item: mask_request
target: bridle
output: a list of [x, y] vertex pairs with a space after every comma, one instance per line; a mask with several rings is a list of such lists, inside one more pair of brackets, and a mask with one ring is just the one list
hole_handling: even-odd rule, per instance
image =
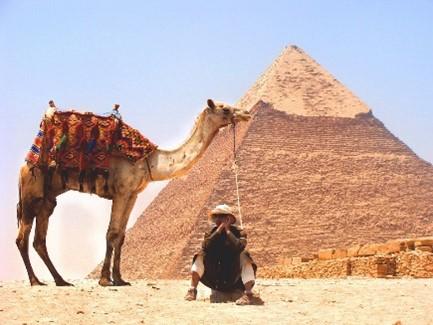
[[235, 178], [236, 191], [237, 199], [238, 212], [239, 216], [240, 228], [243, 228], [242, 215], [241, 211], [240, 198], [239, 191], [238, 170], [239, 168], [237, 164], [236, 153], [236, 122], [233, 117], [232, 119], [233, 139], [233, 167]]

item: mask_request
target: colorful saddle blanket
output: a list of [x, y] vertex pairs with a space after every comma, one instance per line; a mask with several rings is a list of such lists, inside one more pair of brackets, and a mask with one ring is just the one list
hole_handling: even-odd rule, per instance
[[107, 170], [110, 164], [110, 158], [115, 155], [124, 157], [134, 162], [147, 156], [158, 148], [138, 131], [114, 116], [99, 116], [92, 113], [81, 113], [74, 111], [56, 111], [51, 118], [44, 118], [40, 125], [40, 129], [26, 158], [29, 163], [39, 166], [55, 166], [65, 169], [73, 168], [82, 171], [90, 169]]

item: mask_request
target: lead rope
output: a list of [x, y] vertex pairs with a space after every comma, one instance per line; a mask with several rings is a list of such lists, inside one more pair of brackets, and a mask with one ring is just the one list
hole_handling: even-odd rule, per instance
[[237, 199], [238, 211], [240, 224], [240, 228], [243, 228], [242, 216], [240, 202], [239, 188], [238, 175], [238, 167], [236, 157], [236, 131], [235, 126], [236, 128], [236, 124], [233, 120], [233, 168], [235, 176], [236, 191]]

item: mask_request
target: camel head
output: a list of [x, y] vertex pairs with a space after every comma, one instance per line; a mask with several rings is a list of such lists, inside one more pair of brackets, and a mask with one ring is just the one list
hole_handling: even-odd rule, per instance
[[251, 116], [248, 111], [233, 107], [227, 104], [219, 102], [215, 102], [208, 98], [206, 111], [210, 120], [219, 128], [226, 126], [234, 122], [244, 121], [248, 121]]

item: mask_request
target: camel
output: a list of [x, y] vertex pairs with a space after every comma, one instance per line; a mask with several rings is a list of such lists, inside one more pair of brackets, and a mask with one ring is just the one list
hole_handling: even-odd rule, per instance
[[[131, 284], [122, 279], [120, 270], [121, 252], [125, 237], [125, 229], [132, 209], [136, 201], [138, 194], [144, 190], [149, 182], [170, 179], [184, 175], [198, 161], [220, 129], [232, 123], [249, 120], [250, 116], [248, 112], [223, 103], [216, 103], [209, 99], [206, 107], [199, 115], [188, 139], [179, 147], [173, 150], [156, 149], [149, 156], [134, 163], [123, 157], [113, 157], [110, 161], [109, 176], [106, 181], [98, 177], [93, 188], [86, 184], [80, 189], [78, 173], [70, 173], [66, 185], [62, 179], [60, 172], [56, 171], [50, 178], [46, 177], [44, 169], [35, 167], [27, 162], [20, 168], [19, 183], [19, 202], [17, 206], [18, 232], [16, 242], [26, 268], [31, 285], [46, 285], [36, 277], [31, 264], [28, 251], [29, 236], [35, 218], [36, 226], [33, 245], [34, 248], [49, 270], [57, 286], [68, 286], [73, 285], [63, 279], [54, 266], [49, 257], [46, 245], [46, 241], [49, 219], [56, 205], [56, 197], [66, 191], [73, 190], [96, 194], [101, 197], [112, 200], [111, 216], [106, 236], [106, 252], [99, 282], [100, 286], [122, 286]], [[48, 178], [51, 183], [48, 190], [44, 185]]]

